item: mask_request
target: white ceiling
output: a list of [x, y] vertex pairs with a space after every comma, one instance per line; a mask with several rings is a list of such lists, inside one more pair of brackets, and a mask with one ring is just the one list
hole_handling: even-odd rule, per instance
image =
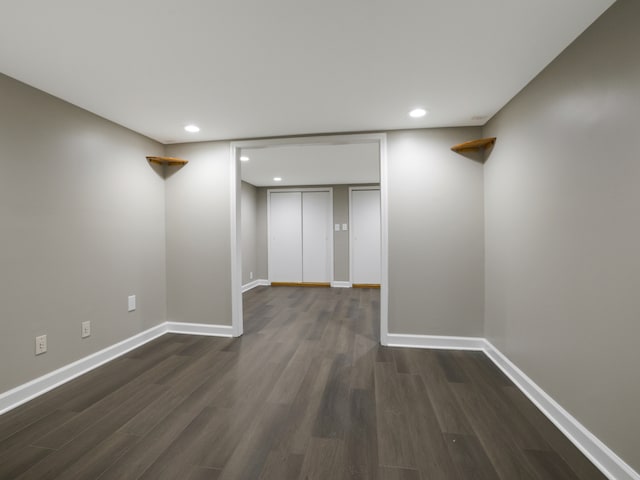
[[[8, 75], [164, 143], [318, 133], [484, 124], [610, 5], [614, 0], [324, 0], [320, 1], [298, 0], [36, 0], [22, 1], [0, 0], [0, 72]], [[424, 106], [432, 113], [419, 121], [407, 117], [408, 110], [414, 106]], [[201, 133], [189, 134], [182, 129], [188, 122], [200, 125]]]
[[[243, 148], [240, 155], [249, 157], [249, 161], [241, 163], [241, 179], [255, 186], [287, 186], [380, 183], [379, 150], [378, 143], [358, 143], [356, 144], [328, 145], [294, 145], [272, 146], [265, 148]], [[278, 175], [283, 181], [277, 182], [272, 179]]]

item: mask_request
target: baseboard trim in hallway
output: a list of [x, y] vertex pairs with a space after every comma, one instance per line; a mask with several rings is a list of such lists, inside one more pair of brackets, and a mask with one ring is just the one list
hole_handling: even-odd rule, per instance
[[259, 286], [269, 286], [270, 284], [269, 280], [263, 279], [258, 279], [250, 282], [242, 286], [242, 293], [244, 293], [255, 288]]
[[[271, 281], [264, 279], [259, 279], [250, 282], [242, 286], [242, 293], [244, 293], [255, 288], [259, 286], [271, 286]], [[351, 282], [347, 281], [332, 281], [329, 285], [333, 288], [352, 288]]]
[[[640, 475], [635, 471], [559, 404], [492, 344], [485, 338], [387, 334], [387, 346], [416, 348], [483, 351], [488, 357], [575, 446], [606, 476], [612, 480], [640, 480]], [[173, 322], [165, 322], [109, 347], [6, 392], [0, 395], [0, 414], [7, 412], [53, 389], [167, 333], [232, 337], [232, 326]]]
[[10, 390], [0, 394], [0, 414], [4, 413], [84, 374], [150, 341], [167, 333], [166, 322], [158, 325], [122, 341], [35, 379]]
[[271, 286], [276, 287], [309, 287], [313, 288], [318, 287], [326, 288], [331, 287], [331, 282], [271, 282]]
[[187, 334], [196, 335], [226, 337], [232, 337], [233, 330], [232, 326], [204, 324], [191, 323], [173, 322], [167, 322], [167, 333]]
[[483, 351], [489, 358], [569, 440], [606, 476], [612, 480], [640, 480], [640, 474], [633, 469], [550, 396], [491, 343], [483, 337], [459, 337], [393, 334], [389, 333], [387, 337], [387, 346], [432, 349], [461, 350], [470, 350]]
[[117, 358], [167, 333], [173, 333], [228, 337], [232, 336], [232, 326], [171, 322], [164, 322], [160, 324], [97, 352], [12, 389], [0, 394], [0, 415], [13, 409], [104, 364]]
[[633, 469], [577, 420], [493, 345], [487, 340], [483, 338], [484, 346], [483, 351], [497, 367], [501, 369], [511, 380], [548, 419], [607, 477], [612, 480], [640, 480], [640, 474]]
[[485, 339], [478, 337], [437, 336], [408, 334], [396, 334], [388, 333], [386, 346], [395, 347], [424, 348], [433, 349], [462, 350], [471, 350], [482, 351], [485, 347]]

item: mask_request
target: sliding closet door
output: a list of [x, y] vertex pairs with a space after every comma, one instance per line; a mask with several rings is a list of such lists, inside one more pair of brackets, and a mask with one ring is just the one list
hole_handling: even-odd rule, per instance
[[330, 242], [332, 238], [332, 210], [330, 193], [326, 191], [319, 191], [315, 192], [302, 192], [302, 230], [303, 282], [320, 282], [325, 283], [331, 281], [331, 255]]
[[353, 189], [351, 193], [351, 254], [352, 258], [351, 267], [351, 280], [353, 284], [380, 284], [381, 272], [381, 223], [380, 200], [380, 189], [359, 190]]
[[269, 227], [269, 279], [273, 282], [302, 282], [302, 209], [301, 192], [270, 192]]

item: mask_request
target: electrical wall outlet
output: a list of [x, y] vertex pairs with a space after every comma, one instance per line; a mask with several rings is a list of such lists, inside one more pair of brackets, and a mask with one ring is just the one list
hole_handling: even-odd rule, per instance
[[81, 323], [81, 338], [86, 338], [90, 336], [91, 334], [91, 326], [90, 321], [86, 321]]
[[136, 310], [136, 295], [130, 295], [132, 296], [128, 296], [128, 311], [131, 312]]
[[39, 355], [43, 354], [47, 352], [47, 338], [46, 334], [41, 336], [37, 336], [35, 340], [35, 355]]

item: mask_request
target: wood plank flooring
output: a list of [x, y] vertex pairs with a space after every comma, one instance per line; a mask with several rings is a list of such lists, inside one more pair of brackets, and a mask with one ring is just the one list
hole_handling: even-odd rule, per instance
[[277, 288], [259, 287], [244, 294], [245, 336], [235, 339], [168, 334], [0, 417], [0, 479], [83, 479], [286, 480], [290, 479], [445, 480], [495, 479], [508, 480], [604, 480], [604, 476], [542, 415], [482, 353], [389, 348], [379, 346], [379, 289]]

